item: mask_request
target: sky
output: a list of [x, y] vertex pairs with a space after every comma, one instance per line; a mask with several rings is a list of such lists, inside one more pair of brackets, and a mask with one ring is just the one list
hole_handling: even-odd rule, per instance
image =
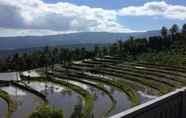
[[186, 21], [186, 0], [0, 0], [0, 36], [9, 36], [42, 35], [61, 34], [65, 33], [82, 32], [140, 32], [159, 29], [163, 26], [169, 27], [173, 24], [177, 24], [181, 27]]

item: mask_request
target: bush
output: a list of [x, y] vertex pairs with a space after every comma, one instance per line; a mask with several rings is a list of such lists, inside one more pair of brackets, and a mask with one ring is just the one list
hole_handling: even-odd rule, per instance
[[36, 111], [31, 114], [29, 118], [63, 118], [63, 111], [59, 109], [49, 107], [48, 105], [43, 105], [39, 107], [38, 107]]

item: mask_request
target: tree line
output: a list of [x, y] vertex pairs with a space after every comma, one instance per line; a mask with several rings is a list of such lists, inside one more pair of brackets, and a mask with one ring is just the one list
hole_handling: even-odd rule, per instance
[[48, 47], [48, 46], [36, 51], [35, 51], [31, 53], [17, 53], [11, 56], [9, 56], [5, 59], [1, 59], [0, 62], [0, 70], [1, 72], [6, 71], [19, 71], [28, 70], [41, 67], [46, 67], [55, 64], [63, 64], [68, 65], [74, 60], [81, 60], [87, 58], [91, 58], [94, 56], [92, 52], [90, 51], [88, 51], [84, 48], [79, 49], [79, 48], [74, 49], [62, 48], [58, 48]]
[[10, 71], [19, 71], [42, 67], [46, 67], [50, 65], [59, 64], [63, 64], [67, 66], [71, 64], [72, 61], [76, 61], [90, 58], [99, 57], [101, 58], [107, 55], [120, 57], [124, 60], [130, 61], [141, 60], [147, 60], [152, 61], [153, 58], [158, 57], [158, 59], [153, 60], [156, 61], [159, 59], [159, 56], [164, 57], [168, 54], [170, 54], [174, 59], [174, 54], [181, 53], [181, 56], [185, 55], [186, 51], [186, 24], [183, 25], [181, 29], [177, 26], [179, 25], [173, 24], [170, 29], [166, 28], [167, 27], [162, 27], [160, 36], [153, 36], [145, 38], [135, 38], [131, 36], [128, 40], [125, 41], [121, 40], [109, 46], [97, 46], [92, 50], [88, 50], [84, 48], [69, 49], [65, 48], [61, 48], [45, 47], [41, 50], [35, 51], [31, 53], [25, 53], [21, 54], [17, 53], [15, 55], [7, 57], [6, 59], [1, 59], [0, 62], [0, 70], [1, 72]]

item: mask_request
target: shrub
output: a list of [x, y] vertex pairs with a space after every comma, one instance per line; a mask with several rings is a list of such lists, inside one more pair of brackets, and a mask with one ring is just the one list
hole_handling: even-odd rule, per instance
[[47, 105], [42, 105], [35, 110], [37, 111], [35, 111], [31, 114], [29, 118], [63, 118], [63, 111], [60, 109], [52, 108]]

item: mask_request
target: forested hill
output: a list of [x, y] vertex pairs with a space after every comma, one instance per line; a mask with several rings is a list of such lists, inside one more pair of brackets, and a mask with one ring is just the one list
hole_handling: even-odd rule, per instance
[[127, 40], [130, 36], [137, 37], [147, 37], [157, 35], [161, 34], [160, 33], [159, 31], [150, 31], [146, 32], [130, 33], [115, 33], [97, 32], [89, 32], [73, 33], [60, 35], [42, 36], [26, 36], [8, 37], [0, 37], [0, 50], [8, 50], [19, 49], [30, 48], [48, 46], [53, 46], [74, 45], [99, 44], [104, 44], [113, 43], [119, 40]]

